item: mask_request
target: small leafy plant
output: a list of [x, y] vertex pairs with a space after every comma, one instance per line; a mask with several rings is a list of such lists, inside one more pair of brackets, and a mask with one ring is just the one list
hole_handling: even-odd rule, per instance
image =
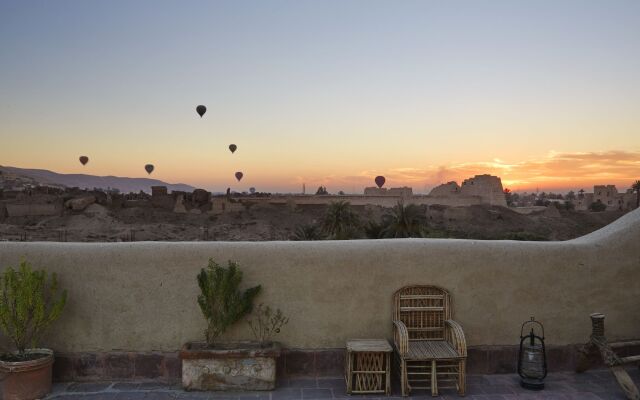
[[226, 268], [219, 265], [211, 258], [207, 268], [203, 268], [196, 278], [201, 291], [197, 300], [202, 312], [208, 323], [205, 333], [207, 343], [209, 347], [213, 347], [217, 338], [222, 334], [232, 325], [244, 316], [251, 312], [253, 308], [253, 301], [261, 289], [260, 285], [241, 291], [239, 288], [243, 275], [236, 262], [229, 261]]
[[254, 335], [263, 347], [264, 346], [269, 343], [274, 335], [280, 333], [281, 328], [289, 322], [289, 318], [284, 316], [284, 315], [280, 309], [276, 309], [275, 312], [268, 306], [260, 304], [255, 311], [255, 317], [247, 321]]
[[[45, 331], [54, 321], [58, 319], [66, 303], [67, 295], [66, 289], [58, 294], [58, 281], [55, 273], [51, 274], [51, 278], [49, 281], [47, 272], [43, 270], [32, 271], [30, 264], [23, 260], [20, 264], [18, 271], [9, 266], [0, 277], [0, 329], [11, 339], [17, 350], [17, 356], [11, 358], [19, 360], [28, 358], [25, 351], [28, 347], [36, 348]], [[4, 358], [10, 358], [7, 354]]]

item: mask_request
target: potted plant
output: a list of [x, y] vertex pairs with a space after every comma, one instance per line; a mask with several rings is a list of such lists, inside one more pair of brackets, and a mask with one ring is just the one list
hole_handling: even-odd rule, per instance
[[[185, 390], [271, 390], [275, 388], [276, 376], [276, 359], [280, 354], [280, 344], [268, 340], [283, 324], [270, 325], [265, 329], [267, 320], [262, 315], [262, 322], [252, 321], [257, 333], [257, 341], [219, 342], [218, 338], [232, 325], [252, 311], [254, 300], [261, 290], [261, 285], [240, 291], [240, 284], [243, 276], [236, 262], [228, 261], [228, 267], [219, 266], [214, 260], [209, 260], [208, 266], [199, 273], [197, 279], [201, 292], [197, 299], [201, 310], [207, 322], [205, 333], [206, 342], [190, 342], [185, 344], [180, 353], [182, 361], [182, 382]], [[279, 319], [285, 318], [278, 311]], [[274, 316], [273, 312], [269, 309], [270, 317]], [[263, 313], [265, 306], [258, 309]]]
[[267, 305], [261, 303], [255, 311], [255, 317], [247, 321], [256, 339], [259, 343], [261, 348], [265, 348], [271, 346], [273, 342], [271, 340], [273, 336], [280, 333], [281, 328], [289, 322], [289, 318], [284, 316], [284, 315], [280, 309], [273, 310]]
[[5, 353], [0, 356], [0, 370], [2, 385], [1, 397], [5, 400], [29, 400], [42, 398], [51, 391], [52, 381], [52, 366], [54, 359], [52, 350], [38, 348], [38, 344], [47, 328], [59, 317], [66, 303], [67, 294], [65, 290], [58, 294], [58, 283], [56, 273], [52, 274], [50, 280], [46, 270], [33, 271], [27, 261], [22, 261], [18, 270], [8, 267], [0, 277], [0, 328], [16, 347], [14, 352]]

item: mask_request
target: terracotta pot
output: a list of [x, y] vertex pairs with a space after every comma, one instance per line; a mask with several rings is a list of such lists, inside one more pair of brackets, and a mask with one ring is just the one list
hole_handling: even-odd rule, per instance
[[281, 349], [278, 343], [272, 342], [265, 346], [261, 346], [255, 342], [222, 343], [213, 349], [207, 347], [205, 343], [199, 342], [191, 342], [184, 345], [180, 353], [182, 361], [182, 381], [184, 390], [274, 390], [276, 382], [276, 358], [280, 355]]
[[52, 365], [54, 361], [53, 351], [46, 349], [29, 349], [25, 352], [30, 353], [42, 354], [42, 358], [26, 361], [12, 362], [0, 360], [0, 384], [2, 389], [0, 398], [4, 400], [33, 400], [42, 398], [51, 392], [52, 382]]

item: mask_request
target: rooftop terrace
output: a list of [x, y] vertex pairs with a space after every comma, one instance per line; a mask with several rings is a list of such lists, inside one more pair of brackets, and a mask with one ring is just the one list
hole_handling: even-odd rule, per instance
[[[344, 380], [340, 378], [318, 378], [287, 379], [279, 382], [278, 388], [272, 392], [185, 392], [179, 386], [150, 382], [125, 382], [61, 383], [56, 385], [54, 392], [48, 399], [67, 400], [94, 399], [93, 400], [166, 400], [172, 399], [197, 400], [211, 399], [216, 400], [285, 400], [342, 399], [351, 397], [355, 400], [362, 399], [401, 399], [397, 386], [391, 397], [356, 395], [350, 396], [346, 394]], [[468, 378], [468, 393], [465, 398], [472, 400], [543, 400], [593, 400], [626, 399], [609, 370], [595, 370], [580, 374], [565, 372], [553, 373], [548, 376], [545, 390], [538, 392], [529, 391], [521, 388], [518, 383], [518, 376], [513, 374], [489, 375], [473, 375]], [[433, 399], [454, 399], [459, 398], [453, 390], [443, 390], [441, 396], [433, 397], [425, 392], [418, 392], [410, 398]], [[636, 368], [629, 371], [636, 384], [640, 384], [640, 371]]]
[[[195, 275], [210, 259], [239, 261], [248, 287], [260, 283], [264, 289], [258, 300], [282, 309], [292, 319], [278, 338], [286, 349], [277, 364], [278, 375], [284, 385], [275, 392], [262, 394], [260, 398], [300, 398], [339, 397], [344, 393], [340, 382], [323, 378], [342, 375], [345, 341], [352, 338], [391, 338], [391, 294], [400, 287], [413, 284], [433, 284], [449, 289], [453, 300], [453, 317], [463, 325], [469, 347], [467, 369], [470, 374], [514, 373], [520, 324], [532, 315], [545, 324], [551, 375], [545, 398], [615, 398], [614, 383], [607, 370], [574, 375], [578, 346], [588, 341], [591, 330], [589, 314], [599, 311], [607, 315], [607, 336], [610, 340], [640, 338], [640, 245], [640, 210], [633, 211], [607, 227], [586, 236], [565, 242], [533, 242], [436, 239], [413, 239], [301, 242], [185, 242], [86, 243], [0, 242], [0, 266], [15, 265], [24, 257], [36, 267], [59, 273], [60, 284], [70, 292], [67, 307], [42, 344], [56, 351], [55, 380], [59, 382], [85, 382], [58, 385], [58, 396], [75, 396], [94, 382], [126, 382], [93, 385], [104, 392], [94, 398], [119, 398], [118, 387], [140, 388], [161, 385], [149, 396], [184, 396], [171, 386], [180, 381], [181, 364], [177, 353], [184, 342], [202, 339], [205, 323], [195, 301], [198, 291]], [[471, 396], [500, 395], [496, 397], [470, 397], [507, 399], [520, 392], [512, 375], [477, 376], [468, 382]], [[250, 334], [246, 324], [238, 324], [225, 335], [224, 340], [248, 339]], [[259, 396], [247, 393], [229, 396], [255, 398]], [[583, 397], [575, 393], [583, 390], [592, 393]], [[300, 381], [300, 375], [313, 379]]]

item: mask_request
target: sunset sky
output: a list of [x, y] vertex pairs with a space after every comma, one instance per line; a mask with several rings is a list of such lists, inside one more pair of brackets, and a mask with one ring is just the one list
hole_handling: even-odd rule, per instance
[[[361, 192], [378, 175], [387, 176], [387, 187], [412, 186], [419, 194], [437, 184], [483, 173], [499, 175], [512, 190], [568, 190], [600, 184], [616, 184], [621, 191], [640, 178], [640, 1], [226, 1], [0, 1], [0, 165], [97, 175], [146, 176], [143, 166], [151, 162], [157, 167], [152, 177], [174, 183], [182, 182], [216, 191], [254, 187], [261, 191], [300, 191], [304, 182], [308, 191], [324, 184], [331, 191]], [[201, 120], [194, 111], [197, 104], [205, 104], [209, 110]], [[242, 183], [235, 183], [234, 171], [244, 171]], [[81, 154], [91, 158], [85, 167], [77, 161]], [[226, 146], [237, 143], [238, 151], [232, 155]]]

